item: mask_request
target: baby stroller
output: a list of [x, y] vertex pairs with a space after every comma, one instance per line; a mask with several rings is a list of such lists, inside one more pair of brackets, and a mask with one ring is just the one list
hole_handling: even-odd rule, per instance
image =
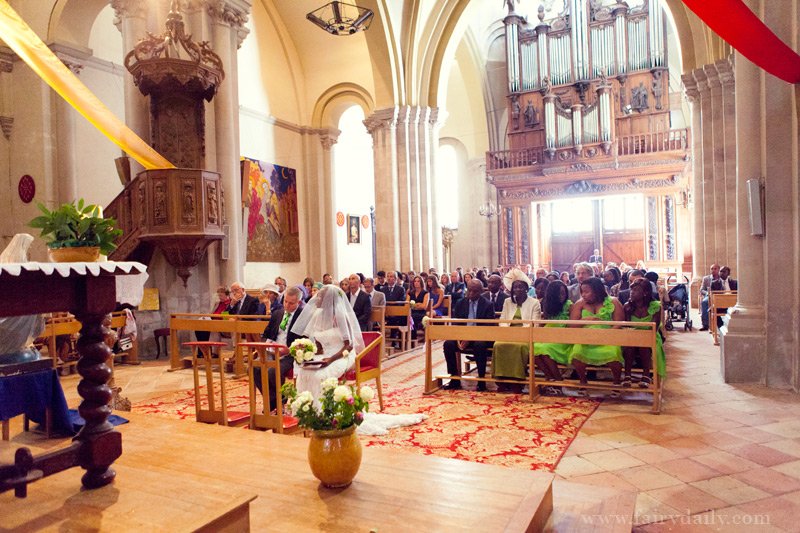
[[665, 327], [668, 332], [674, 329], [674, 321], [684, 321], [684, 331], [690, 331], [692, 328], [692, 322], [690, 317], [689, 292], [687, 286], [689, 279], [684, 275], [685, 283], [678, 284], [671, 288], [668, 293], [669, 303], [666, 309], [666, 314]]

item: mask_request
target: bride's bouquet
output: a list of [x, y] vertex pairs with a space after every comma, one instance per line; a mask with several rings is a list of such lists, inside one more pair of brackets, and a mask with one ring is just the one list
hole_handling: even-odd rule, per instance
[[289, 348], [289, 352], [298, 364], [302, 364], [305, 362], [313, 360], [316, 350], [316, 346], [314, 342], [306, 338], [302, 338], [294, 341]]
[[287, 405], [294, 416], [298, 418], [299, 425], [307, 429], [317, 430], [345, 429], [351, 426], [361, 424], [364, 418], [364, 412], [368, 411], [368, 403], [374, 396], [375, 392], [371, 387], [364, 385], [357, 391], [352, 385], [341, 384], [335, 376], [322, 381], [322, 392], [317, 406], [311, 393], [307, 391], [299, 393], [293, 383], [289, 382], [285, 383], [281, 389], [282, 394], [288, 399]]

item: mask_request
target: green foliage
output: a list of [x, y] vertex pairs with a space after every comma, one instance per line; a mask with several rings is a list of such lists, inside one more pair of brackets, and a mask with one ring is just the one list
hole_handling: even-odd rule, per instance
[[289, 399], [287, 405], [294, 416], [298, 418], [299, 425], [307, 429], [319, 430], [345, 429], [351, 426], [362, 424], [364, 412], [368, 411], [369, 401], [375, 392], [369, 387], [363, 385], [358, 393], [351, 385], [339, 384], [335, 377], [323, 381], [322, 395], [319, 399], [319, 405], [314, 405], [313, 398], [307, 390], [299, 394], [294, 384], [290, 382], [285, 383], [281, 389], [281, 393]]
[[53, 249], [68, 247], [88, 247], [95, 246], [99, 247], [102, 254], [107, 255], [116, 248], [115, 240], [122, 235], [122, 230], [116, 228], [116, 221], [112, 218], [102, 218], [98, 205], [85, 205], [84, 200], [80, 199], [76, 206], [74, 202], [62, 204], [57, 210], [50, 211], [40, 203], [36, 204], [43, 214], [35, 218], [27, 224], [31, 227], [41, 230], [41, 237], [47, 241], [47, 246]]

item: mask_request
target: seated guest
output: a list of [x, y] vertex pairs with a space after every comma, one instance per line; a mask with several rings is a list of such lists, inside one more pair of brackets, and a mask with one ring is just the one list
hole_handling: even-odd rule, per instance
[[[504, 283], [511, 292], [511, 297], [505, 299], [500, 319], [505, 320], [539, 320], [541, 316], [541, 306], [537, 299], [528, 297], [528, 292], [530, 285], [530, 279], [520, 270], [515, 268], [504, 277]], [[492, 359], [492, 377], [497, 378], [526, 380], [529, 358], [529, 343], [495, 342]], [[498, 383], [498, 390], [513, 390], [517, 392], [521, 392], [523, 385]], [[522, 324], [501, 323], [500, 326], [521, 326]], [[540, 278], [536, 281], [545, 281]]]
[[371, 300], [367, 294], [361, 289], [361, 283], [363, 279], [360, 274], [351, 274], [349, 278], [349, 300], [357, 319], [362, 332], [371, 330], [370, 320], [371, 316]]
[[413, 288], [413, 281], [416, 274], [413, 270], [411, 271], [410, 271], [405, 274], [404, 283], [404, 287], [407, 293], [408, 292]]
[[440, 285], [445, 292], [445, 294], [450, 294], [447, 292], [447, 288], [450, 284], [450, 277], [448, 273], [444, 273], [440, 275], [439, 281]]
[[[548, 381], [559, 381], [563, 378], [557, 364], [565, 365], [569, 363], [569, 357], [572, 350], [572, 344], [556, 343], [534, 343], [536, 366], [541, 370]], [[542, 317], [546, 320], [569, 320], [572, 302], [568, 297], [568, 290], [566, 284], [557, 280], [548, 284], [542, 305]], [[548, 323], [544, 327], [566, 327], [566, 324]]]
[[619, 294], [621, 291], [629, 289], [629, 276], [630, 270], [621, 273], [620, 282], [615, 285], [609, 292], [612, 295], [619, 298]]
[[363, 284], [363, 289], [364, 291], [370, 299], [372, 307], [385, 307], [386, 302], [386, 298], [384, 294], [380, 291], [376, 290], [377, 287], [374, 283], [373, 278], [365, 278]]
[[446, 294], [451, 295], [451, 308], [455, 306], [457, 302], [463, 298], [466, 292], [466, 287], [464, 283], [461, 279], [460, 273], [457, 271], [451, 272], [450, 283], [446, 289]]
[[503, 304], [508, 296], [502, 289], [502, 279], [498, 274], [493, 274], [487, 279], [488, 289], [488, 293], [486, 296], [492, 305], [496, 313], [503, 311]]
[[303, 284], [305, 291], [305, 295], [304, 302], [307, 302], [311, 297], [312, 290], [315, 283], [312, 277], [306, 277], [303, 282]]
[[258, 314], [259, 300], [256, 298], [247, 294], [242, 283], [237, 281], [231, 284], [231, 293], [230, 304], [228, 305], [227, 312], [232, 315], [254, 315]]
[[[230, 294], [230, 290], [225, 286], [219, 286], [216, 291], [217, 302], [211, 311], [211, 314], [219, 314], [226, 313], [231, 301]], [[197, 331], [196, 330], [195, 335], [197, 341], [211, 341], [216, 342], [220, 340], [221, 335], [219, 332]], [[228, 339], [230, 335], [226, 334]]]
[[348, 278], [344, 278], [339, 282], [339, 286], [342, 290], [344, 292], [347, 294], [349, 293], [349, 282]]
[[572, 284], [572, 282], [570, 278], [569, 272], [565, 271], [563, 273], [562, 271], [558, 279], [566, 286], [568, 286]]
[[[711, 290], [718, 291], [738, 291], [738, 281], [729, 277], [731, 270], [729, 266], [722, 266], [719, 271], [719, 279], [711, 282]], [[722, 316], [717, 315], [717, 328], [722, 327], [723, 323]], [[726, 313], [728, 308], [719, 308], [718, 311], [723, 315]]]
[[621, 273], [617, 267], [613, 266], [607, 268], [603, 273], [603, 281], [610, 296], [617, 296], [611, 292], [614, 287], [620, 282], [621, 278]]
[[322, 284], [324, 285], [328, 285], [333, 283], [333, 279], [331, 275], [327, 273], [325, 273], [324, 275], [323, 273]]
[[319, 290], [321, 290], [324, 285], [322, 282], [316, 282], [312, 287], [310, 293], [311, 297], [315, 296]]
[[429, 276], [426, 281], [426, 287], [428, 292], [428, 296], [431, 303], [431, 309], [435, 316], [441, 317], [445, 309], [444, 305], [444, 291], [440, 285], [436, 276]]
[[[268, 323], [262, 335], [262, 340], [288, 346], [301, 336], [291, 331], [291, 329], [303, 308], [302, 293], [298, 287], [290, 287], [285, 291], [284, 306], [278, 308], [272, 314]], [[283, 384], [285, 377], [292, 370], [293, 360], [287, 349], [282, 354], [279, 361], [280, 367], [280, 383]], [[276, 409], [276, 393], [274, 389], [274, 371], [271, 367], [268, 371], [268, 378], [270, 386], [270, 396], [269, 401], [271, 410]], [[257, 367], [254, 370], [254, 380], [256, 388], [263, 394], [261, 378], [261, 369]]]
[[579, 263], [575, 268], [576, 278], [576, 282], [568, 287], [570, 299], [575, 303], [581, 298], [581, 284], [585, 281], [593, 277], [594, 277], [594, 270], [592, 266], [587, 263]]
[[469, 287], [469, 282], [475, 279], [474, 273], [470, 272], [465, 272], [463, 276], [465, 287]]
[[547, 274], [548, 276], [548, 272], [545, 268], [539, 267], [536, 271], [535, 275], [536, 279], [541, 279], [546, 278]]
[[422, 329], [422, 319], [426, 314], [429, 297], [427, 292], [424, 288], [424, 283], [421, 276], [415, 276], [412, 283], [412, 287], [407, 294], [407, 301], [412, 302], [411, 307], [411, 313], [414, 325], [412, 332], [412, 338], [416, 339], [418, 330]]
[[[630, 299], [624, 306], [625, 320], [633, 322], [653, 322], [657, 323], [656, 332], [658, 373], [662, 378], [665, 374], [665, 358], [661, 335], [658, 330], [661, 322], [661, 305], [659, 301], [653, 299], [650, 284], [646, 278], [638, 278], [631, 285], [631, 292]], [[643, 372], [639, 387], [646, 388], [651, 384], [650, 374], [652, 363], [652, 356], [650, 348], [636, 347], [625, 347], [623, 353], [625, 364], [625, 377], [622, 383], [623, 387], [631, 387], [632, 379], [632, 368], [635, 360], [639, 359]]]
[[662, 302], [668, 302], [668, 297], [664, 286], [659, 286], [657, 282], [659, 278], [659, 274], [653, 271], [649, 271], [645, 273], [645, 278], [651, 282], [651, 286], [654, 290], [654, 298]]
[[[259, 304], [255, 314], [265, 315], [273, 313], [282, 307], [282, 303], [279, 299], [279, 287], [273, 284], [266, 284], [261, 290], [258, 298]], [[269, 313], [267, 311], [269, 308]]]
[[546, 279], [551, 282], [556, 280], [560, 278], [560, 275], [558, 271], [550, 271], [545, 278]]
[[378, 271], [376, 274], [375, 285], [374, 287], [377, 292], [383, 292], [382, 289], [386, 282], [386, 275], [385, 271]]
[[489, 287], [488, 286], [488, 281], [487, 277], [486, 272], [484, 269], [480, 269], [475, 273], [475, 278], [481, 282], [485, 288]]
[[533, 284], [534, 294], [533, 296], [538, 299], [541, 304], [545, 295], [547, 288], [551, 282], [545, 278], [537, 278]]
[[[461, 376], [456, 352], [469, 353], [474, 355], [479, 377], [485, 377], [487, 359], [492, 343], [485, 341], [455, 341], [449, 340], [444, 342], [443, 350], [447, 365], [448, 373], [452, 376]], [[466, 298], [460, 300], [453, 310], [453, 318], [464, 319], [494, 319], [495, 317], [492, 305], [482, 296], [483, 286], [479, 280], [471, 280], [467, 287]], [[444, 386], [445, 389], [461, 389], [460, 380], [454, 379]], [[478, 391], [486, 391], [486, 383], [481, 381], [477, 386]]]
[[383, 290], [386, 302], [397, 302], [406, 300], [405, 290], [400, 282], [400, 273], [396, 271], [389, 271], [387, 274], [387, 283], [384, 285]]
[[[629, 287], [637, 278], [646, 278], [646, 271], [634, 269], [628, 272], [628, 279]], [[617, 297], [621, 304], [625, 304], [628, 300], [630, 296], [630, 289], [619, 290]], [[651, 282], [651, 287], [654, 300], [659, 300], [658, 288]]]
[[[616, 298], [609, 297], [602, 282], [599, 278], [592, 277], [585, 280], [580, 284], [581, 298], [572, 308], [570, 314], [570, 320], [603, 321], [624, 321], [624, 314], [623, 307]], [[570, 356], [570, 362], [578, 374], [581, 385], [587, 383], [587, 365], [600, 366], [608, 366], [612, 373], [614, 386], [621, 384], [621, 376], [623, 359], [620, 346], [574, 344]], [[607, 329], [611, 326], [604, 325], [592, 326], [588, 328], [596, 328]], [[585, 396], [586, 391], [581, 388], [580, 393]]]
[[274, 283], [278, 288], [278, 300], [282, 307], [283, 303], [283, 299], [285, 291], [287, 287], [287, 283], [285, 278], [279, 276], [275, 278]]

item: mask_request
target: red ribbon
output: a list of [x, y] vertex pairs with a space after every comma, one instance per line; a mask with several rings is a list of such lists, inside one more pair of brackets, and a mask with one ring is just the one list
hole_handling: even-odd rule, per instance
[[779, 38], [740, 0], [683, 0], [684, 4], [691, 10], [717, 34], [756, 65], [777, 77], [792, 84], [800, 84], [800, 56]]

